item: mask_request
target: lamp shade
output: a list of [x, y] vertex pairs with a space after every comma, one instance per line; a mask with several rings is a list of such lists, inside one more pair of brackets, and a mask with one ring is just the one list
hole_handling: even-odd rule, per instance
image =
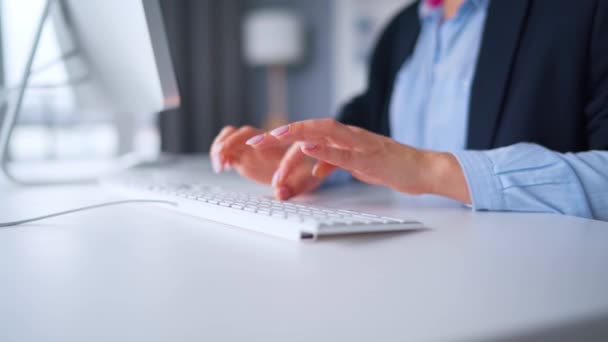
[[264, 9], [254, 11], [246, 16], [243, 25], [243, 38], [245, 59], [250, 65], [259, 66], [295, 64], [302, 59], [304, 52], [304, 32], [302, 23], [299, 17], [290, 11], [282, 9]]

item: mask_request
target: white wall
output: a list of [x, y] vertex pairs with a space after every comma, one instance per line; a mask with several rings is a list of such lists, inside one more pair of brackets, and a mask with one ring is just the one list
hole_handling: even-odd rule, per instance
[[[29, 0], [25, 1], [1, 0], [2, 11], [3, 57], [5, 76], [4, 84], [9, 88], [16, 87], [21, 83], [26, 62], [32, 47], [33, 39], [45, 4], [45, 0]], [[39, 116], [44, 108], [53, 108], [55, 115], [64, 115], [73, 111], [74, 101], [72, 91], [68, 88], [59, 88], [52, 92], [42, 90], [30, 91], [24, 103], [22, 119], [39, 121], [46, 119]], [[57, 59], [62, 54], [57, 42], [53, 25], [46, 24], [36, 56], [34, 68]], [[50, 84], [59, 83], [67, 79], [67, 74], [63, 63], [58, 63], [53, 67], [48, 69], [44, 72], [31, 77], [30, 84]]]
[[366, 87], [367, 69], [368, 58], [380, 32], [388, 22], [399, 10], [415, 1], [413, 0], [334, 0], [333, 20], [334, 44], [333, 61], [334, 79], [332, 102], [334, 112], [349, 99], [363, 91]]
[[[110, 113], [86, 113], [76, 108], [75, 94], [72, 88], [65, 85], [69, 77], [64, 63], [60, 60], [63, 53], [59, 46], [53, 21], [50, 17], [46, 22], [33, 66], [34, 70], [43, 65], [52, 64], [53, 66], [36, 73], [30, 79], [29, 85], [56, 85], [50, 89], [28, 89], [25, 95], [22, 110], [11, 141], [10, 152], [13, 159], [21, 160], [67, 158], [76, 159], [109, 158], [116, 154], [118, 147], [117, 131]], [[46, 0], [0, 0], [2, 46], [4, 69], [4, 87], [15, 88], [20, 85], [33, 40]], [[147, 154], [157, 153], [159, 149], [158, 135], [152, 118], [148, 118], [142, 130], [133, 133], [137, 150]], [[16, 92], [2, 89], [13, 102]]]

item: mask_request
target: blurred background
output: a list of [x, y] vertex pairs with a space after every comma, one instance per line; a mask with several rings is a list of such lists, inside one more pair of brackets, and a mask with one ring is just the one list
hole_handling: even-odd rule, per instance
[[[77, 81], [68, 77], [61, 59], [70, 58], [59, 47], [52, 25], [46, 25], [34, 65], [34, 71], [10, 149], [12, 160], [103, 159], [134, 151], [141, 156], [153, 157], [164, 151], [183, 153], [206, 152], [214, 136], [223, 126], [248, 124], [263, 127], [275, 126], [285, 121], [334, 116], [344, 102], [364, 89], [366, 80], [366, 65], [375, 40], [387, 21], [412, 0], [161, 0], [168, 37], [182, 96], [182, 105], [179, 110], [163, 113], [113, 113], [78, 109], [69, 83]], [[0, 0], [0, 101], [9, 100], [20, 82], [33, 37], [45, 0]]]

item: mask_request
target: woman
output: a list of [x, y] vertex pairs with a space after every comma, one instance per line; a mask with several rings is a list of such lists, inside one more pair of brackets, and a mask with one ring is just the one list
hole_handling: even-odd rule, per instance
[[442, 195], [470, 205], [476, 210], [552, 212], [608, 220], [608, 59], [608, 2], [601, 0], [570, 1], [566, 0], [426, 0], [406, 8], [393, 19], [382, 35], [372, 57], [367, 91], [346, 104], [337, 119], [311, 120], [293, 123], [266, 133], [252, 127], [225, 127], [210, 148], [214, 167], [218, 172], [233, 167], [243, 176], [275, 186], [277, 198], [286, 199], [316, 188], [335, 169], [343, 169], [361, 181], [386, 186], [405, 193]]

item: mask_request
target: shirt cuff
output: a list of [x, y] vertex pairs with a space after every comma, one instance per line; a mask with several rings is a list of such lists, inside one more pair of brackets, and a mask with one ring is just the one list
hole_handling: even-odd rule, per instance
[[499, 211], [505, 209], [505, 203], [503, 195], [503, 188], [499, 177], [495, 174], [492, 160], [482, 152], [476, 151], [460, 151], [452, 153], [458, 161], [464, 173], [471, 198], [473, 209], [478, 211], [485, 210]]

